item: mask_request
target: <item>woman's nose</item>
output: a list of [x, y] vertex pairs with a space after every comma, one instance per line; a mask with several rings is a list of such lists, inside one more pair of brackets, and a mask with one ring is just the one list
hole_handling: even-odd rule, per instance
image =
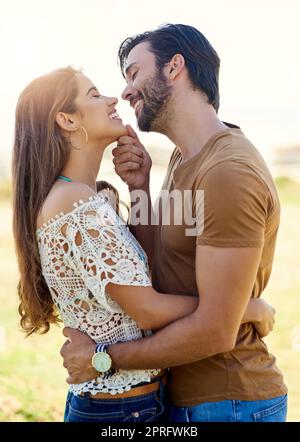
[[118, 101], [117, 97], [110, 97], [109, 100], [109, 105], [115, 105], [119, 102]]

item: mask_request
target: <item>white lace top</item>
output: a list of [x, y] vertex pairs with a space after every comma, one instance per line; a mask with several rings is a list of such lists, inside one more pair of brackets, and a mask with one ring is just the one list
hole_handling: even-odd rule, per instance
[[[75, 328], [86, 333], [97, 343], [112, 343], [140, 339], [145, 334], [151, 335], [151, 331], [142, 332], [137, 325], [105, 291], [106, 284], [110, 282], [123, 285], [144, 286], [151, 286], [146, 254], [116, 213], [104, 192], [100, 192], [85, 202], [74, 203], [74, 209], [69, 213], [61, 213], [37, 230], [36, 234], [41, 258], [42, 272], [65, 326]], [[119, 393], [130, 390], [132, 386], [142, 382], [149, 382], [152, 376], [159, 374], [160, 369], [138, 370], [127, 370], [119, 369], [107, 379], [104, 373], [97, 378], [85, 383], [70, 386], [70, 390], [76, 395], [83, 391], [94, 394], [98, 392]]]

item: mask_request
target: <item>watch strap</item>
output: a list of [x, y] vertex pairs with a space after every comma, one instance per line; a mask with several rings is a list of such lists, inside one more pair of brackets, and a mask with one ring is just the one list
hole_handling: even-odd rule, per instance
[[107, 353], [107, 345], [105, 344], [97, 344], [95, 349], [95, 353], [103, 352]]

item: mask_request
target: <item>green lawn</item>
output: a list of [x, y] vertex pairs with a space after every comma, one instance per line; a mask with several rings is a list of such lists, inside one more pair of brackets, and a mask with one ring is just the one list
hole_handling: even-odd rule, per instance
[[[2, 307], [0, 311], [0, 421], [62, 421], [65, 397], [67, 389], [65, 381], [66, 374], [61, 364], [59, 349], [64, 340], [59, 328], [54, 326], [48, 334], [25, 339], [20, 329], [17, 308], [18, 302], [16, 293], [17, 273], [11, 230], [11, 211], [9, 202], [1, 201], [0, 206], [0, 263], [0, 303]], [[288, 421], [300, 421], [300, 384], [299, 380], [300, 364], [300, 273], [299, 269], [300, 241], [299, 229], [300, 221], [300, 185], [285, 179], [278, 181], [282, 203], [282, 219], [272, 277], [265, 295], [277, 309], [277, 320], [275, 330], [267, 340], [270, 349], [277, 357], [278, 365], [284, 373], [289, 389], [289, 404]]]

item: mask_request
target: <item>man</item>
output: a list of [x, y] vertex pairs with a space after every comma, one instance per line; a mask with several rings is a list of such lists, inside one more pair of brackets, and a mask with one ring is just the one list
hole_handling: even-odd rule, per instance
[[[270, 277], [280, 213], [278, 196], [269, 170], [258, 152], [237, 126], [221, 122], [217, 115], [219, 104], [218, 76], [220, 63], [218, 55], [204, 36], [195, 28], [184, 25], [166, 25], [158, 29], [124, 40], [119, 51], [120, 66], [128, 84], [121, 96], [134, 107], [139, 129], [163, 133], [177, 146], [172, 154], [163, 186], [165, 190], [192, 191], [192, 205], [195, 209], [197, 190], [204, 191], [203, 229], [194, 236], [186, 235], [186, 225], [161, 225], [162, 211], [159, 207], [159, 225], [136, 225], [131, 228], [151, 260], [153, 285], [160, 292], [199, 296], [199, 308], [193, 313], [141, 340], [111, 345], [107, 348], [114, 368], [135, 369], [170, 367], [170, 396], [173, 404], [170, 419], [174, 421], [284, 421], [286, 416], [287, 390], [273, 356], [269, 354], [265, 344], [258, 336], [251, 324], [239, 325], [250, 295], [258, 298], [266, 286]], [[147, 193], [150, 201], [149, 182], [151, 159], [130, 127], [128, 137], [122, 137], [114, 151], [115, 170], [128, 185], [130, 191], [139, 189]], [[75, 383], [94, 377], [95, 373], [89, 367], [95, 348], [88, 337], [67, 328], [65, 335], [70, 337], [72, 342], [64, 346], [62, 351], [69, 374], [68, 382]], [[142, 151], [145, 163], [139, 169], [135, 166]]]

